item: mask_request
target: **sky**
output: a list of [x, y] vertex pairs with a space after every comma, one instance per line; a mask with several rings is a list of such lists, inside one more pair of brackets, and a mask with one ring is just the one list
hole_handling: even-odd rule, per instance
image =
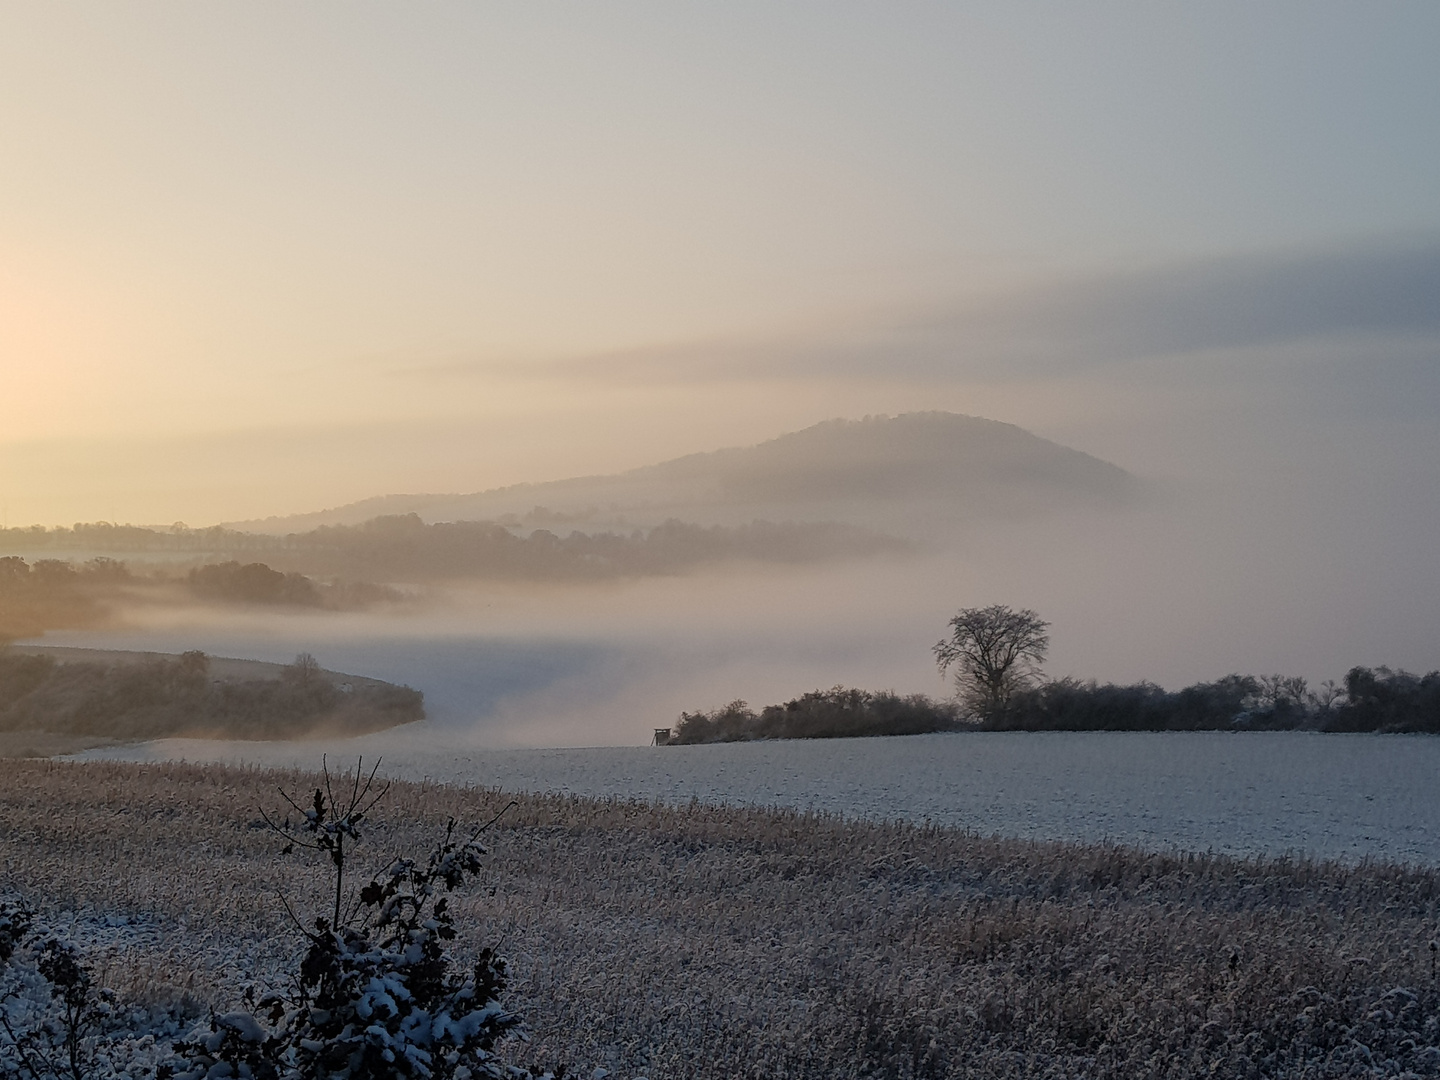
[[1428, 429], [1440, 400], [1440, 64], [1440, 9], [1431, 3], [975, 4], [216, 4], [0, 4], [0, 505], [8, 525], [101, 520], [196, 524], [318, 509], [389, 491], [459, 491], [617, 469], [776, 435], [826, 418], [941, 408], [1012, 422], [1145, 474], [1215, 485], [1264, 479], [1283, 491], [1335, 486], [1401, 511], [1431, 499], [1440, 446]]

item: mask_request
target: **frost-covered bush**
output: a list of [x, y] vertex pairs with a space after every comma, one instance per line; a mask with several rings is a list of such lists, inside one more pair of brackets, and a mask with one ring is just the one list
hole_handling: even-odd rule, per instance
[[362, 821], [385, 792], [374, 790], [374, 772], [362, 783], [358, 768], [348, 800], [338, 805], [328, 779], [306, 808], [290, 802], [300, 821], [274, 827], [288, 836], [287, 852], [298, 846], [323, 854], [334, 880], [330, 913], [314, 918], [312, 929], [297, 923], [308, 943], [292, 985], [286, 990], [246, 994], [250, 1010], [212, 1015], [209, 1031], [180, 1044], [176, 1080], [347, 1078], [495, 1078], [531, 1075], [503, 1065], [494, 1054], [496, 1042], [519, 1027], [519, 1019], [498, 1002], [506, 983], [505, 961], [485, 948], [469, 971], [455, 972], [446, 948], [457, 937], [446, 895], [480, 872], [483, 852], [478, 832], [461, 839], [453, 819], [426, 862], [398, 858], [351, 896], [345, 880], [350, 847], [360, 841]]
[[82, 1080], [95, 1074], [100, 1045], [115, 1011], [113, 994], [93, 985], [92, 972], [77, 948], [55, 933], [33, 932], [35, 914], [22, 900], [0, 900], [0, 962], [6, 965], [0, 983], [0, 1076], [41, 1080]]
[[480, 832], [462, 836], [453, 818], [426, 860], [396, 859], [356, 890], [346, 876], [367, 815], [386, 791], [357, 771], [346, 797], [337, 803], [328, 773], [308, 807], [291, 802], [299, 822], [272, 826], [288, 837], [287, 853], [298, 847], [320, 853], [331, 874], [331, 904], [306, 927], [290, 912], [303, 937], [294, 975], [282, 989], [245, 987], [242, 1009], [216, 1012], [185, 1036], [179, 1011], [150, 1015], [143, 1006], [119, 1006], [113, 992], [98, 985], [81, 949], [62, 935], [37, 925], [37, 914], [21, 900], [0, 898], [0, 1080], [219, 1080], [226, 1077], [272, 1080], [335, 1078], [537, 1078], [539, 1074], [501, 1064], [495, 1046], [507, 1034], [521, 1035], [519, 1018], [498, 1001], [506, 985], [506, 962], [488, 948], [467, 968], [459, 971], [447, 951], [457, 936], [447, 896], [481, 870]]
[[34, 917], [33, 913], [23, 901], [12, 898], [0, 899], [0, 965], [8, 964], [15, 952], [30, 930]]

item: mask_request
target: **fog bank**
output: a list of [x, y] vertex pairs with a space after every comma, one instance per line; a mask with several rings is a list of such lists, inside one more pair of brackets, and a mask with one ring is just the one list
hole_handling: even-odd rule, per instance
[[1048, 674], [1119, 681], [1151, 680], [1172, 688], [1234, 672], [1342, 679], [1349, 666], [1384, 664], [1425, 672], [1440, 665], [1433, 642], [1440, 640], [1440, 573], [1426, 538], [1437, 523], [1433, 504], [1417, 497], [1399, 513], [1384, 506], [1397, 492], [1354, 490], [1337, 506], [1323, 486], [1276, 485], [1263, 478], [1245, 485], [1189, 484], [1126, 510], [1061, 513], [955, 527], [918, 538], [916, 551], [812, 566], [735, 565], [681, 575], [573, 586], [475, 585], [450, 589], [431, 606], [393, 615], [184, 608], [132, 612], [129, 629], [48, 635], [45, 642], [168, 651], [201, 648], [210, 653], [287, 662], [299, 651], [313, 652], [325, 666], [412, 685], [426, 692], [431, 727], [482, 746], [638, 745], [685, 710], [709, 709], [739, 697], [759, 706], [838, 684], [940, 695], [946, 691], [929, 654], [955, 609], [994, 603], [1033, 608], [1053, 624]]

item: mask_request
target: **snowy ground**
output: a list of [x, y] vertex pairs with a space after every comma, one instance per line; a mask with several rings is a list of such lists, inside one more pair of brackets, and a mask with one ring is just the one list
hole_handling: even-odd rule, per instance
[[426, 723], [359, 739], [330, 743], [223, 743], [178, 739], [80, 754], [88, 760], [179, 760], [315, 767], [326, 752], [335, 763], [382, 756], [386, 776], [515, 790], [665, 800], [791, 806], [875, 819], [929, 820], [989, 834], [1050, 839], [1109, 840], [1149, 848], [1274, 855], [1295, 854], [1352, 860], [1368, 857], [1440, 866], [1440, 802], [1433, 787], [1440, 772], [1440, 739], [1418, 736], [1328, 735], [1305, 733], [994, 733], [680, 747], [501, 750], [477, 749]]
[[[530, 1020], [532, 1043], [506, 1049], [520, 1061], [570, 1064], [569, 1075], [617, 1080], [767, 1076], [799, 1080], [1003, 1076], [1019, 1080], [1155, 1074], [1157, 1060], [1175, 1080], [1236, 1076], [1440, 1077], [1440, 999], [1430, 953], [1440, 872], [1197, 856], [1170, 858], [1109, 846], [1027, 844], [959, 832], [768, 811], [518, 795], [489, 832], [481, 882], [453, 897], [460, 957], [492, 943], [512, 962], [504, 999]], [[210, 1012], [236, 1008], [245, 981], [282, 986], [306, 947], [287, 911], [306, 921], [329, 903], [327, 873], [303, 849], [288, 856], [255, 815], [312, 779], [247, 770], [13, 761], [0, 792], [0, 863], [47, 923], [77, 942], [126, 1011], [107, 1077], [152, 1080], [166, 1041]], [[446, 820], [489, 822], [510, 800], [505, 794], [444, 785], [400, 785], [391, 788], [352, 854], [362, 869], [429, 848]]]

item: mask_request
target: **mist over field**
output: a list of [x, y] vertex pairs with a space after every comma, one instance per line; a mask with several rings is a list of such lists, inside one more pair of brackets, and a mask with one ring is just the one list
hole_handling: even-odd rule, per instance
[[[1172, 688], [1234, 672], [1301, 674], [1317, 684], [1363, 662], [1430, 671], [1440, 618], [1431, 599], [1440, 581], [1422, 538], [1427, 506], [1380, 517], [1311, 489], [1238, 482], [1232, 485], [1148, 484], [1119, 504], [1031, 506], [1019, 513], [985, 513], [961, 500], [946, 508], [928, 500], [889, 503], [889, 523], [904, 546], [800, 563], [742, 559], [604, 580], [528, 580], [494, 576], [431, 581], [407, 604], [346, 613], [260, 605], [128, 607], [112, 630], [49, 633], [44, 642], [169, 651], [199, 648], [214, 655], [287, 661], [300, 651], [314, 652], [326, 666], [413, 685], [427, 693], [428, 727], [444, 737], [490, 746], [639, 744], [687, 710], [708, 709], [738, 698], [760, 705], [839, 684], [942, 696], [948, 692], [929, 652], [957, 607], [1000, 603], [1036, 609], [1053, 624], [1048, 674], [1124, 682], [1150, 680]], [[851, 510], [875, 529], [888, 524], [874, 502], [856, 501]], [[583, 521], [549, 526], [563, 537], [571, 530], [604, 526]], [[246, 555], [282, 563], [285, 553]]]
[[[834, 684], [944, 694], [929, 651], [959, 607], [1030, 607], [1053, 624], [1047, 674], [1178, 686], [1235, 672], [1339, 679], [1357, 663], [1430, 671], [1440, 665], [1440, 498], [1440, 265], [1433, 12], [1214, 7], [1190, 12], [1047, 9], [1036, 24], [1006, 6], [783, 14], [760, 5], [648, 18], [644, 4], [559, 25], [541, 11], [490, 12], [453, 6], [412, 19], [368, 10], [340, 20], [270, 9], [125, 15], [94, 4], [83, 42], [63, 15], [29, 10], [0, 45], [0, 132], [15, 174], [0, 199], [0, 557], [124, 560], [132, 573], [50, 609], [28, 593], [0, 612], [0, 636], [289, 660], [296, 652], [425, 690], [433, 728], [496, 744], [635, 743], [685, 709], [772, 702]], [[48, 537], [24, 531], [77, 522], [137, 527]]]

